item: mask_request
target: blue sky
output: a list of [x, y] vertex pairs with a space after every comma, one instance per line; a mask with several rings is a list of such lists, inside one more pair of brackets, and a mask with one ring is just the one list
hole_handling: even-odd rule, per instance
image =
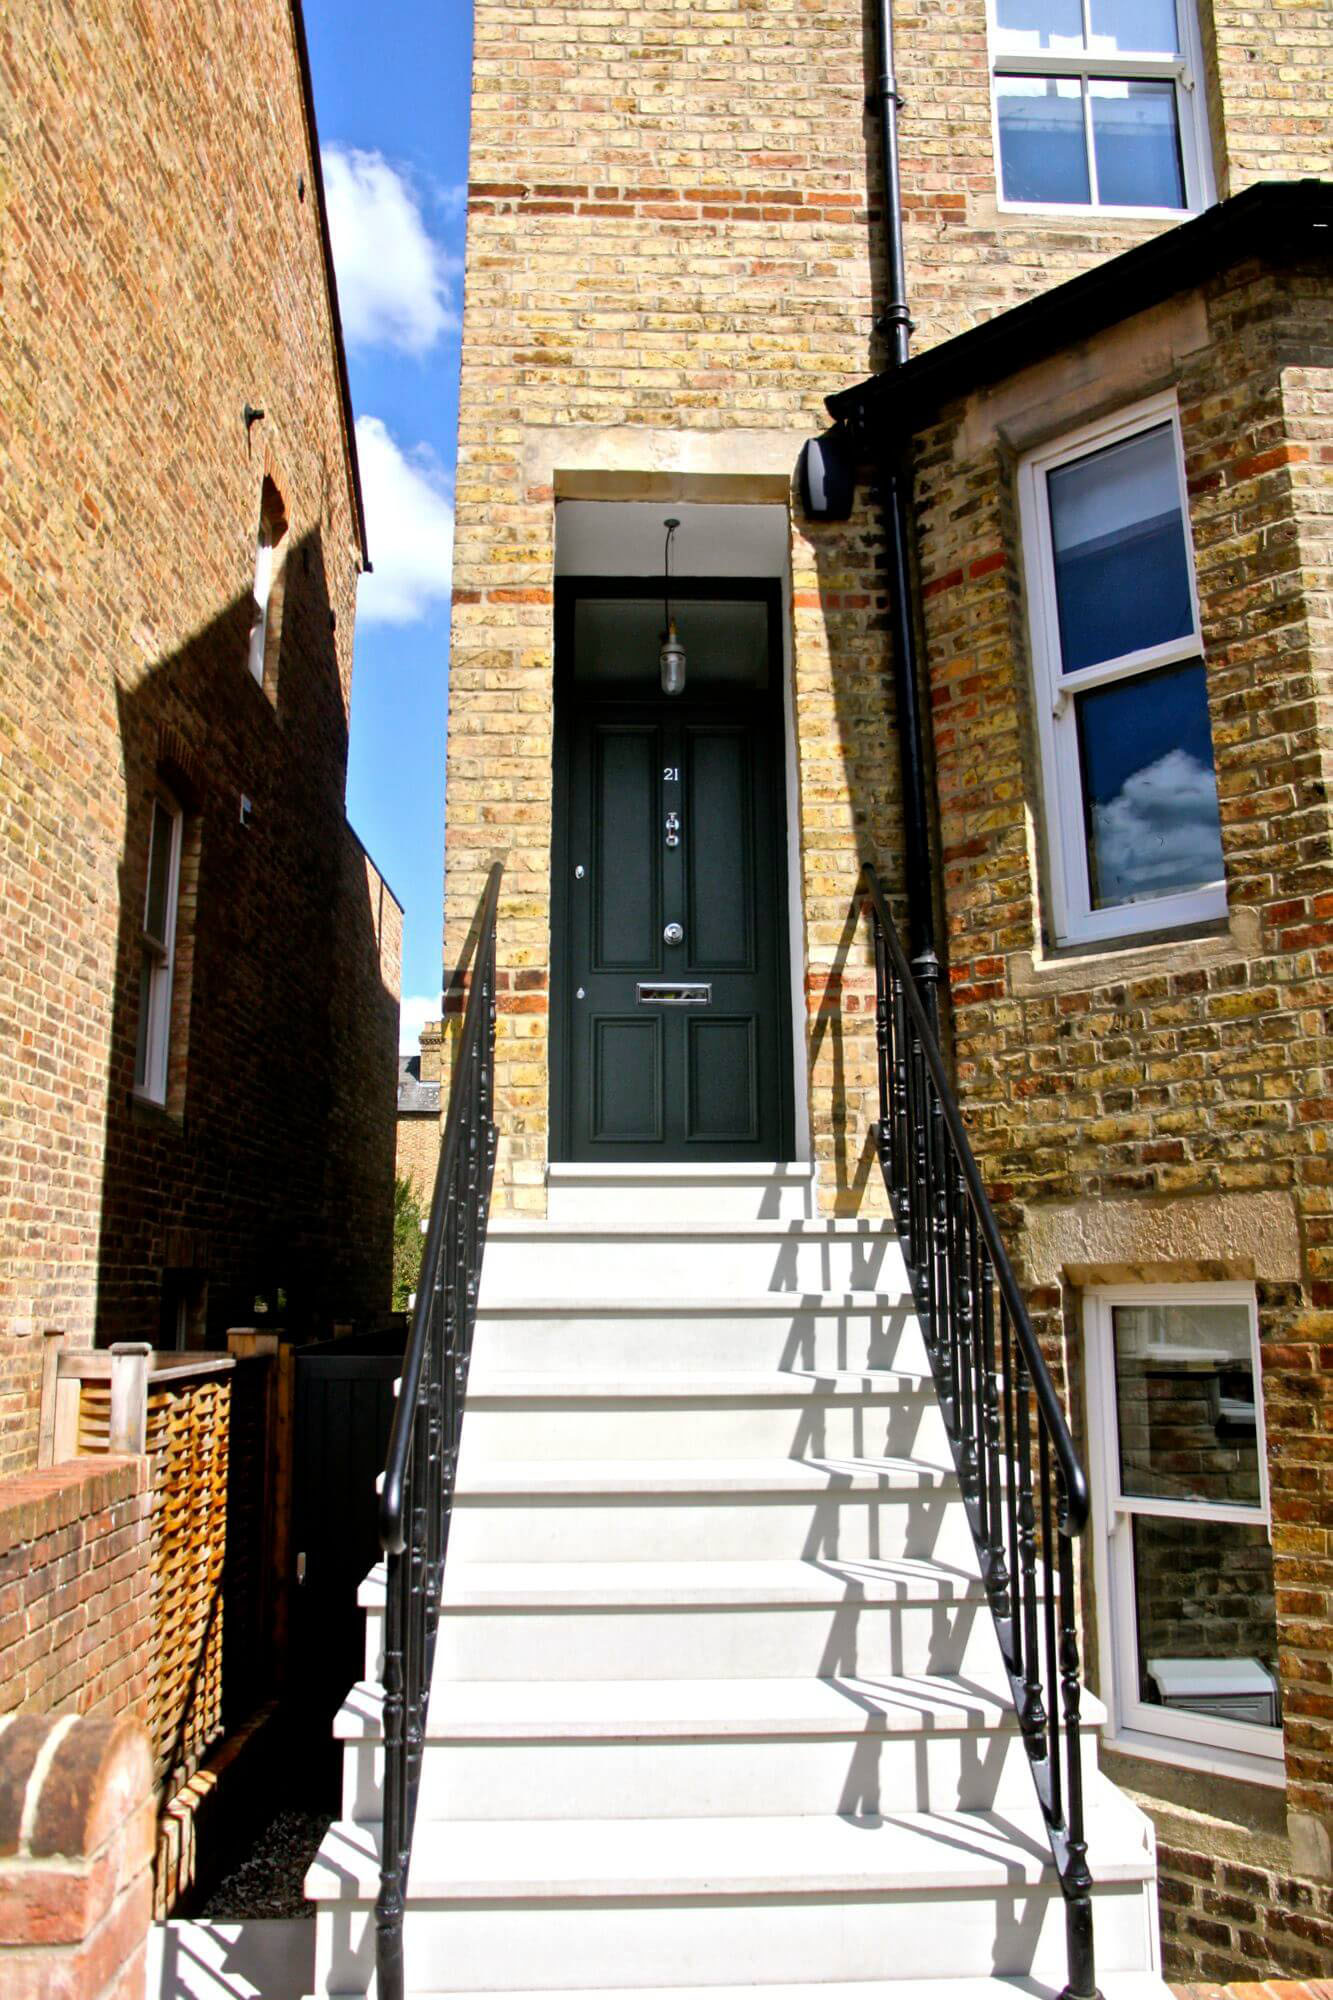
[[358, 439], [373, 575], [362, 578], [358, 598], [348, 792], [349, 817], [404, 905], [403, 1046], [414, 1050], [421, 1021], [437, 1016], [440, 1001], [446, 685], [471, 32], [471, 10], [464, 0], [410, 0], [375, 10], [340, 0], [306, 0], [306, 24]]

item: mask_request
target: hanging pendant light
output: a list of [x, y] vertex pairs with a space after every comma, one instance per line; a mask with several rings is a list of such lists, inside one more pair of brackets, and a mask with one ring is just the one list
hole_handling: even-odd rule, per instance
[[667, 518], [664, 523], [666, 530], [666, 540], [664, 552], [664, 614], [665, 630], [659, 656], [660, 675], [662, 691], [668, 695], [678, 695], [684, 690], [686, 677], [686, 652], [678, 636], [674, 619], [671, 614], [669, 589], [670, 577], [670, 560], [672, 539], [680, 524], [677, 518]]

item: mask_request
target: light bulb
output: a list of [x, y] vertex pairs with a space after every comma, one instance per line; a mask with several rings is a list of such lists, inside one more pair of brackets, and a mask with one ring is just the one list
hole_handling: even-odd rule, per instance
[[678, 637], [674, 619], [672, 619], [661, 648], [659, 659], [662, 691], [668, 695], [678, 695], [684, 690], [686, 678], [686, 655], [684, 647]]

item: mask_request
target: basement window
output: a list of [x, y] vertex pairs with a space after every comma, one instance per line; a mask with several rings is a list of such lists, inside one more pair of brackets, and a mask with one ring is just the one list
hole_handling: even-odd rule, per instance
[[1102, 1289], [1086, 1295], [1090, 1468], [1094, 1486], [1095, 1553], [1103, 1690], [1111, 1715], [1112, 1740], [1125, 1749], [1280, 1782], [1282, 1749], [1274, 1583], [1256, 1306], [1252, 1285]]
[[1221, 919], [1227, 911], [1220, 820], [1178, 416], [1173, 398], [1166, 395], [1093, 425], [1028, 457], [1020, 468], [1020, 509], [1045, 801], [1054, 942], [1086, 944]]
[[1062, 212], [1073, 206], [1124, 214], [1173, 216], [1201, 208], [1211, 199], [1199, 103], [1197, 31], [1190, 0], [988, 0], [995, 144], [1002, 205]]
[[153, 795], [150, 814], [149, 853], [139, 949], [139, 1006], [134, 1077], [135, 1094], [157, 1104], [166, 1104], [183, 821], [182, 811], [170, 795], [161, 790]]

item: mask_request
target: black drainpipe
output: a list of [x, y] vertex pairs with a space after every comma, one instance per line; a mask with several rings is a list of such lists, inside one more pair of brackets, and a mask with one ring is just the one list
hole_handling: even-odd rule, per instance
[[[913, 969], [932, 1017], [937, 1018], [940, 968], [936, 942], [928, 824], [925, 748], [920, 687], [921, 677], [914, 606], [911, 531], [913, 485], [907, 444], [876, 440], [878, 487], [888, 565], [904, 831], [906, 883]], [[878, 78], [866, 105], [877, 112], [879, 122], [887, 298], [875, 328], [887, 342], [887, 368], [900, 369], [908, 359], [912, 322], [908, 308], [902, 220], [897, 122], [900, 99], [895, 78], [891, 0], [877, 0]]]

